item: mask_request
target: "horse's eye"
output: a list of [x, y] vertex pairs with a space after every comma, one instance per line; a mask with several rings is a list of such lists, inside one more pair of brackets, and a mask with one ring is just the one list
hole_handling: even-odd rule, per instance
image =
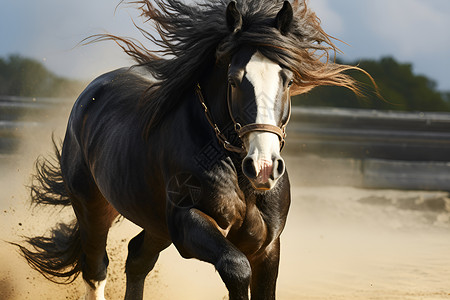
[[288, 88], [292, 86], [294, 82], [294, 81], [295, 80], [291, 79], [288, 84], [287, 86]]
[[235, 79], [234, 81], [231, 77], [229, 80], [228, 78], [229, 85], [234, 88], [236, 87], [236, 84]]

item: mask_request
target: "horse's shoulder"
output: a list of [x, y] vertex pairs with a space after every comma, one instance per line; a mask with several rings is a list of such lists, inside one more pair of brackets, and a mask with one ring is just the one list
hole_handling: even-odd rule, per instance
[[109, 89], [122, 87], [126, 87], [130, 88], [142, 85], [147, 87], [158, 82], [153, 74], [148, 71], [145, 67], [139, 66], [133, 66], [131, 67], [126, 67], [114, 70], [103, 74], [99, 76], [90, 83], [86, 90], [97, 90], [103, 88], [107, 88]]
[[125, 71], [125, 75], [131, 76], [138, 77], [152, 84], [157, 83], [158, 81], [152, 73], [144, 66], [140, 66], [136, 65], [138, 66], [134, 66], [127, 68], [123, 68], [116, 71], [118, 71], [123, 70], [121, 71]]

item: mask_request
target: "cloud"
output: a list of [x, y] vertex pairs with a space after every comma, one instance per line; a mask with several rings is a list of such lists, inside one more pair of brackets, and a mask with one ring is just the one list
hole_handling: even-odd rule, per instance
[[450, 67], [450, 60], [446, 58], [450, 50], [450, 35], [447, 31], [450, 27], [450, 1], [444, 0], [383, 0], [371, 1], [349, 0], [332, 1], [328, 0], [311, 0], [311, 5], [323, 22], [323, 26], [327, 33], [345, 41], [348, 45], [338, 43], [338, 47], [345, 52], [343, 59], [348, 60], [356, 60], [366, 58], [378, 59], [383, 56], [394, 56], [398, 61], [412, 63], [416, 73], [424, 74], [429, 77], [438, 81], [438, 88], [444, 90], [450, 90], [450, 80], [448, 80], [448, 71]]
[[[4, 29], [0, 46], [0, 55], [15, 53], [36, 58], [45, 61], [46, 66], [60, 74], [80, 78], [89, 78], [116, 67], [130, 64], [128, 57], [120, 51], [116, 45], [107, 42], [89, 46], [73, 48], [82, 39], [92, 34], [108, 32], [122, 36], [130, 36], [144, 41], [132, 24], [131, 18], [135, 19], [137, 23], [142, 24], [134, 7], [121, 6], [115, 11], [119, 0], [91, 0], [65, 1], [41, 0], [28, 2], [24, 10], [23, 1], [6, 1], [0, 12], [0, 27]], [[337, 46], [346, 53], [343, 58], [347, 60], [354, 60], [362, 58], [378, 58], [382, 56], [390, 55], [403, 62], [411, 62], [418, 71], [439, 80], [441, 88], [450, 89], [450, 82], [447, 74], [450, 67], [450, 60], [446, 59], [450, 48], [450, 0], [382, 0], [372, 1], [350, 0], [309, 0], [309, 5], [322, 21], [322, 26], [327, 33], [349, 44], [350, 46], [337, 42]], [[201, 0], [185, 0], [191, 2]]]
[[342, 16], [332, 9], [329, 3], [329, 0], [312, 0], [308, 2], [308, 6], [313, 9], [313, 10], [321, 20], [323, 28], [326, 32], [332, 28], [333, 34], [342, 34], [344, 29], [343, 23]]
[[[0, 12], [0, 24], [2, 28], [10, 28], [4, 38], [5, 43], [0, 45], [0, 55], [4, 56], [11, 53], [18, 53], [22, 55], [38, 59], [47, 67], [60, 75], [83, 79], [95, 77], [102, 72], [109, 71], [115, 68], [132, 64], [129, 58], [113, 42], [107, 42], [84, 46], [77, 46], [83, 39], [93, 34], [110, 32], [114, 34], [142, 39], [137, 29], [134, 28], [131, 18], [135, 18], [139, 24], [137, 10], [132, 8], [120, 7], [116, 10], [117, 1], [97, 1], [81, 0], [69, 2], [59, 2], [52, 0], [43, 0], [36, 2], [30, 2], [25, 10], [20, 4], [9, 3], [7, 9]], [[11, 28], [12, 23], [17, 25]]]
[[377, 3], [372, 2], [367, 2], [366, 4], [371, 12], [366, 20], [368, 25], [377, 38], [391, 44], [391, 48], [403, 57], [410, 58], [420, 55], [431, 55], [446, 52], [450, 49], [450, 34], [447, 32], [450, 27], [450, 20], [447, 9], [447, 14], [439, 9], [439, 5], [432, 5], [437, 1], [405, 0], [378, 0]]

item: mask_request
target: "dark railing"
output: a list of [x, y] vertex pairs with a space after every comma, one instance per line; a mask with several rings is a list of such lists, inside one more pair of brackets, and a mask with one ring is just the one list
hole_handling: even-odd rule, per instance
[[[346, 178], [354, 177], [360, 186], [364, 187], [441, 189], [450, 190], [450, 113], [422, 113], [388, 112], [352, 109], [318, 108], [306, 108], [294, 107], [288, 129], [287, 143], [285, 153], [295, 158], [312, 157], [316, 158], [301, 161], [299, 169], [309, 164], [322, 164], [328, 171], [323, 174], [347, 174]], [[54, 116], [59, 114], [66, 118], [74, 99], [0, 97], [0, 157], [11, 155], [17, 148], [21, 140], [28, 134], [56, 126], [48, 120], [54, 120]], [[311, 176], [299, 173], [298, 178], [304, 176], [305, 181]], [[324, 163], [323, 159], [333, 162], [331, 166]], [[319, 170], [315, 170], [320, 179], [322, 175]]]
[[297, 166], [289, 170], [299, 182], [317, 184], [340, 184], [371, 188], [418, 189], [450, 191], [450, 113], [423, 113], [387, 112], [355, 109], [305, 108], [295, 107], [293, 111], [291, 122], [288, 127], [288, 133], [286, 149], [288, 153], [294, 153], [297, 158]]
[[387, 112], [371, 110], [322, 108], [318, 109], [294, 107], [292, 115], [292, 119], [288, 127], [287, 150], [297, 153], [311, 153], [331, 157], [373, 158], [412, 161], [435, 161], [450, 162], [450, 113], [431, 113]]
[[[450, 162], [450, 113], [423, 113], [387, 112], [367, 110], [351, 109], [319, 108], [307, 108], [293, 107], [292, 112], [292, 117], [288, 127], [287, 152], [302, 154], [316, 154], [320, 156], [334, 157], [373, 158], [414, 161], [443, 161]], [[38, 98], [10, 97], [0, 96], [0, 153], [6, 153], [14, 150], [15, 139], [19, 138], [24, 129], [44, 126], [49, 118], [56, 110], [67, 109], [73, 101], [72, 99]]]
[[25, 133], [29, 133], [33, 131], [50, 125], [49, 122], [58, 111], [67, 110], [72, 100], [56, 98], [38, 98], [24, 97], [0, 96], [0, 155], [5, 155], [13, 153], [17, 148], [21, 138], [23, 138]]

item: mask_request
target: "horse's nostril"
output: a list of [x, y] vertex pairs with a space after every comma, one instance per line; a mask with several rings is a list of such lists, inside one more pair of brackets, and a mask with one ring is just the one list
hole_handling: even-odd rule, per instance
[[277, 158], [279, 159], [275, 159], [274, 164], [273, 178], [276, 179], [277, 179], [283, 175], [285, 171], [285, 164], [283, 159], [281, 158]]
[[243, 160], [242, 165], [242, 169], [245, 176], [251, 179], [256, 179], [257, 175], [257, 171], [255, 167], [254, 161], [251, 157], [247, 157]]

